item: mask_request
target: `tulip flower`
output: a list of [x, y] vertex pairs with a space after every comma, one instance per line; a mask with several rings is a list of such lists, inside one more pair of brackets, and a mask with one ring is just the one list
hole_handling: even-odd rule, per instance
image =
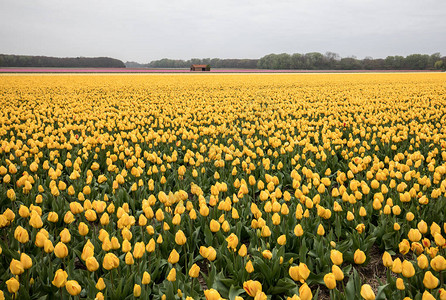
[[54, 253], [56, 256], [57, 257], [62, 259], [66, 257], [68, 254], [68, 249], [66, 245], [64, 243], [60, 242], [59, 243], [58, 242], [54, 248]]
[[10, 269], [11, 273], [15, 275], [19, 275], [23, 273], [24, 271], [24, 267], [22, 263], [18, 260], [14, 259], [13, 258], [10, 264]]
[[105, 289], [106, 286], [103, 278], [101, 276], [97, 282], [95, 286], [96, 288], [97, 289], [101, 291], [104, 289]]
[[92, 272], [96, 271], [99, 267], [99, 264], [96, 259], [92, 256], [90, 257], [88, 257], [86, 261], [86, 264], [88, 271]]
[[446, 260], [443, 256], [439, 255], [437, 255], [431, 260], [430, 264], [433, 270], [440, 272], [446, 269]]
[[177, 245], [181, 245], [180, 246], [185, 244], [186, 242], [186, 237], [183, 231], [182, 230], [178, 230], [176, 234], [175, 235], [175, 241]]
[[146, 250], [145, 247], [144, 242], [136, 242], [134, 248], [133, 255], [135, 259], [141, 259], [144, 254]]
[[251, 260], [248, 260], [248, 261], [245, 266], [245, 268], [248, 273], [252, 273], [254, 270], [253, 264], [252, 264]]
[[438, 286], [439, 282], [438, 278], [437, 278], [429, 271], [427, 271], [424, 276], [423, 281], [424, 286], [428, 289], [434, 289]]
[[167, 279], [168, 281], [172, 282], [176, 281], [176, 270], [175, 268], [171, 268], [171, 269], [168, 274]]
[[344, 274], [342, 270], [336, 265], [333, 265], [332, 268], [332, 272], [335, 277], [336, 281], [342, 281], [344, 278]]
[[23, 244], [27, 243], [29, 240], [29, 236], [27, 230], [20, 226], [19, 226], [15, 229], [14, 234], [14, 238], [18, 241]]
[[67, 281], [68, 275], [64, 270], [58, 269], [55, 274], [52, 284], [58, 288], [64, 287]]
[[307, 283], [303, 283], [299, 289], [299, 293], [301, 300], [309, 300], [313, 299], [313, 296], [311, 290], [308, 286]]
[[21, 253], [20, 260], [21, 263], [24, 269], [26, 270], [31, 268], [33, 264], [31, 257], [29, 256], [25, 253]]
[[354, 262], [357, 264], [362, 264], [364, 263], [366, 259], [366, 255], [365, 254], [362, 250], [358, 249], [357, 249], [354, 254]]
[[206, 300], [221, 300], [222, 298], [218, 291], [217, 291], [213, 289], [207, 289], [209, 290], [204, 290], [204, 294], [206, 298]]
[[79, 285], [77, 281], [73, 280], [68, 280], [70, 281], [66, 281], [65, 287], [68, 293], [73, 296], [79, 295], [82, 289], [80, 285]]
[[248, 280], [250, 281], [245, 281], [243, 284], [243, 288], [247, 293], [249, 296], [254, 297], [260, 292], [262, 292], [262, 286], [260, 282], [258, 281]]
[[415, 274], [415, 270], [412, 263], [406, 260], [405, 259], [402, 263], [402, 275], [407, 278], [413, 277]]
[[333, 264], [340, 266], [343, 262], [343, 255], [340, 251], [333, 249], [332, 249], [330, 253], [330, 258]]
[[195, 278], [199, 276], [200, 268], [197, 264], [194, 263], [190, 269], [188, 274], [189, 274], [190, 277]]
[[6, 281], [7, 288], [9, 292], [10, 293], [14, 294], [19, 290], [20, 284], [18, 280], [16, 278], [12, 277]]
[[334, 274], [333, 273], [329, 273], [323, 276], [325, 277], [323, 278], [324, 282], [328, 289], [332, 289], [336, 288], [336, 279]]
[[404, 282], [402, 278], [397, 278], [396, 282], [396, 286], [398, 290], [405, 290], [405, 287]]
[[104, 269], [109, 270], [119, 267], [119, 259], [115, 254], [111, 253], [106, 253], [103, 259], [103, 265]]
[[174, 264], [178, 262], [179, 260], [179, 256], [178, 252], [174, 249], [173, 249], [170, 254], [168, 258], [168, 262], [172, 264]]
[[138, 298], [139, 297], [141, 296], [141, 286], [137, 284], [134, 285], [133, 293], [134, 297]]
[[209, 226], [211, 231], [215, 233], [216, 232], [220, 230], [220, 223], [218, 223], [218, 221], [212, 219]]
[[226, 238], [227, 244], [228, 242], [227, 248], [235, 252], [238, 245], [238, 237], [233, 233]]
[[373, 300], [375, 299], [375, 295], [370, 285], [366, 284], [363, 284], [361, 287], [360, 293], [362, 297], [366, 300]]

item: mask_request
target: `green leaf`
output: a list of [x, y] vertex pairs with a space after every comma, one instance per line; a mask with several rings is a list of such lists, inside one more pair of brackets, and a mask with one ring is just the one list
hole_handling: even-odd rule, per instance
[[232, 284], [229, 290], [229, 298], [230, 300], [234, 300], [236, 296], [238, 296], [245, 292], [244, 291], [244, 289], [237, 287], [233, 285]]
[[378, 289], [377, 294], [375, 299], [378, 300], [383, 300], [387, 299], [385, 294], [385, 290], [389, 284], [385, 284], [387, 285], [379, 286]]

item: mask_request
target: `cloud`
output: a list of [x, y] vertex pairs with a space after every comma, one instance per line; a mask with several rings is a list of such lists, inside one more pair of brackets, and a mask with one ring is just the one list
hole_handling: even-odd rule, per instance
[[333, 51], [345, 56], [350, 55], [380, 57], [398, 54], [425, 53], [429, 54], [446, 49], [446, 40], [441, 37], [446, 35], [446, 22], [441, 14], [446, 8], [446, 2], [431, 0], [424, 1], [406, 0], [387, 1], [383, 0], [323, 0], [275, 1], [193, 0], [149, 1], [84, 0], [74, 1], [46, 0], [25, 1], [21, 0], [2, 0], [0, 4], [0, 53], [63, 56], [110, 56], [125, 60], [144, 62], [165, 57], [187, 59], [193, 57], [258, 58], [269, 53], [300, 53]]

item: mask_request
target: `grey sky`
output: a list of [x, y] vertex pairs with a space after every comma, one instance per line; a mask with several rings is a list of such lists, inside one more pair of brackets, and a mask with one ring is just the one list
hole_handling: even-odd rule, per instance
[[304, 53], [316, 51], [323, 53], [327, 51], [339, 53], [342, 57], [354, 55], [360, 58], [371, 56], [375, 58], [416, 53], [430, 54], [438, 52], [446, 56], [446, 0], [301, 0], [297, 1], [275, 0], [149, 0], [121, 0], [0, 0], [0, 53], [70, 57], [81, 56], [110, 56], [126, 61], [147, 62], [165, 57], [182, 59], [214, 57], [227, 58], [257, 58], [270, 53]]

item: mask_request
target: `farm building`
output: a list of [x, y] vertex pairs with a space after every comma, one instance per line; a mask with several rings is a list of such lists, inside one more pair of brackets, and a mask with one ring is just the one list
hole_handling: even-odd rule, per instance
[[191, 71], [210, 71], [210, 65], [201, 65], [193, 64], [195, 65], [191, 65], [190, 70]]

